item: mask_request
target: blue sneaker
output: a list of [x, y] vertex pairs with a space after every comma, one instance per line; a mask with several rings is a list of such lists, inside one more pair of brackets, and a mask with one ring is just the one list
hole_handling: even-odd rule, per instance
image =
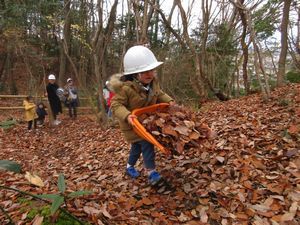
[[129, 166], [131, 167], [126, 168], [126, 173], [132, 178], [137, 178], [140, 174], [133, 166]]
[[151, 185], [155, 185], [156, 184], [161, 180], [161, 176], [160, 175], [157, 171], [153, 171], [149, 176], [149, 182]]

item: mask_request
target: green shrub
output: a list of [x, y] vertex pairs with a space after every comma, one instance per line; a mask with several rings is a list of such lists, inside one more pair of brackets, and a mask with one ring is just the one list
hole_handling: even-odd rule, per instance
[[0, 128], [7, 129], [11, 128], [12, 127], [17, 124], [17, 121], [13, 119], [9, 120], [8, 120], [0, 122]]
[[286, 78], [289, 82], [294, 83], [300, 83], [300, 71], [290, 71], [286, 74]]

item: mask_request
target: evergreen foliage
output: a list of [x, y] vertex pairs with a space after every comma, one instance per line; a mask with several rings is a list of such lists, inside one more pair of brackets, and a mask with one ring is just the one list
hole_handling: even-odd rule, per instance
[[286, 78], [289, 82], [294, 83], [300, 83], [300, 72], [298, 71], [290, 71], [286, 74]]

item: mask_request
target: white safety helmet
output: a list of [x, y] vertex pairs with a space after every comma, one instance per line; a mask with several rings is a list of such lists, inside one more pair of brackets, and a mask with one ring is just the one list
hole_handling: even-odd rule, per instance
[[154, 69], [164, 63], [157, 61], [157, 60], [152, 51], [145, 47], [140, 45], [139, 45], [129, 48], [124, 57], [124, 75], [134, 74], [136, 73], [148, 71]]
[[55, 75], [51, 74], [48, 76], [49, 81], [50, 80], [56, 80]]
[[67, 81], [68, 82], [72, 81], [72, 78], [68, 78]]

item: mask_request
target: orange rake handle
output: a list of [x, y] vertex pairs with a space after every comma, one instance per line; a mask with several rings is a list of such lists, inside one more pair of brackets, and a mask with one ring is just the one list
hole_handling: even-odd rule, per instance
[[[155, 146], [162, 152], [167, 155], [171, 154], [170, 153], [170, 151], [168, 150], [157, 141], [144, 127], [138, 120], [137, 118], [133, 118], [133, 124], [132, 122], [133, 128], [133, 129], [139, 136], [153, 144]], [[157, 109], [162, 109], [167, 107], [170, 105], [167, 103], [158, 103], [160, 104], [156, 104], [149, 106], [133, 110], [132, 113], [132, 115], [136, 115], [137, 117], [142, 114], [147, 113], [153, 112], [159, 110]]]

